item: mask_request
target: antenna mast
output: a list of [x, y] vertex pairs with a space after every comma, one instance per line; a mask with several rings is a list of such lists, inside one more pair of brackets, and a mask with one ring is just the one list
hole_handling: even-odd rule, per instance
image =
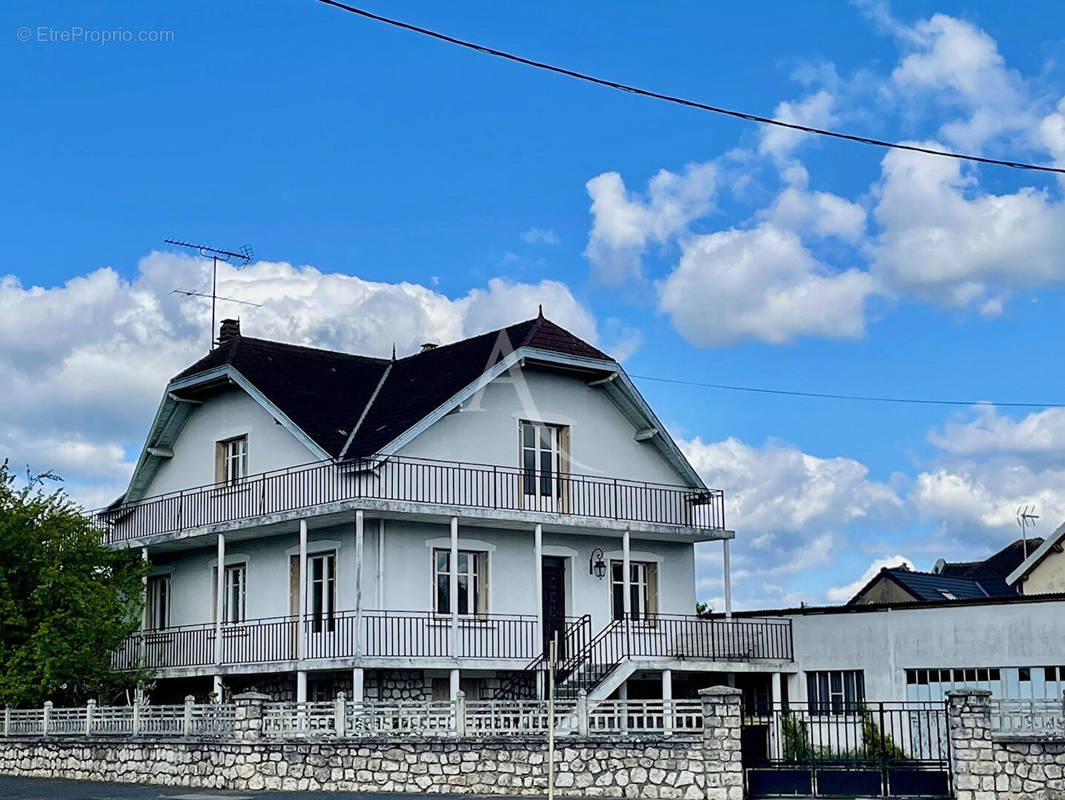
[[1022, 546], [1024, 559], [1028, 558], [1027, 527], [1034, 527], [1039, 516], [1034, 513], [1036, 509], [1035, 505], [1025, 505], [1018, 508], [1017, 515], [1017, 521], [1022, 533]]
[[211, 349], [214, 349], [214, 342], [216, 323], [216, 303], [218, 299], [258, 306], [258, 304], [248, 303], [230, 298], [219, 298], [216, 293], [217, 283], [217, 264], [219, 260], [234, 264], [239, 268], [246, 266], [253, 259], [253, 253], [250, 245], [246, 244], [241, 247], [239, 251], [231, 251], [215, 248], [205, 245], [167, 238], [164, 243], [197, 251], [203, 258], [212, 257], [212, 283], [210, 295], [188, 290], [174, 290], [180, 293], [189, 296], [211, 297], [211, 322], [210, 333]]

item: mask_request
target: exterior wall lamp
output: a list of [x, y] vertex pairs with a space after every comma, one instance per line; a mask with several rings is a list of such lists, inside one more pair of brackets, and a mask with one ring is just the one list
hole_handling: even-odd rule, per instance
[[604, 558], [604, 554], [602, 548], [597, 548], [592, 551], [589, 562], [589, 573], [600, 579], [605, 576], [607, 567]]

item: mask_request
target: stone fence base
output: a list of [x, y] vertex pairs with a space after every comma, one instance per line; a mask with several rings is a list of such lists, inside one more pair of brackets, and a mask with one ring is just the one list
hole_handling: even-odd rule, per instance
[[[239, 741], [63, 739], [9, 738], [0, 742], [0, 774], [105, 781], [149, 783], [183, 787], [238, 790], [337, 790], [363, 792], [464, 793], [483, 795], [544, 795], [547, 790], [547, 745], [544, 740], [519, 737], [496, 738], [350, 739], [325, 742], [263, 741], [256, 738], [257, 708], [238, 715]], [[703, 730], [691, 738], [660, 737], [652, 740], [621, 736], [616, 739], [566, 737], [557, 740], [554, 783], [559, 794], [589, 797], [644, 798], [651, 800], [743, 800], [743, 777], [740, 748], [740, 698], [738, 690], [718, 686], [704, 691]]]

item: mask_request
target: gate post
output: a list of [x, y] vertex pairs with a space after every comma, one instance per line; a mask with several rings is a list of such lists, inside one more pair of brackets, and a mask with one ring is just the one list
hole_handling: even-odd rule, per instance
[[983, 796], [981, 789], [981, 776], [994, 774], [988, 769], [995, 767], [991, 733], [991, 692], [986, 690], [963, 688], [947, 691], [947, 714], [951, 782], [956, 800], [974, 800], [977, 795]]
[[699, 694], [702, 701], [702, 744], [706, 793], [706, 800], [744, 800], [744, 781], [741, 748], [741, 690], [725, 686], [715, 686], [700, 690]]

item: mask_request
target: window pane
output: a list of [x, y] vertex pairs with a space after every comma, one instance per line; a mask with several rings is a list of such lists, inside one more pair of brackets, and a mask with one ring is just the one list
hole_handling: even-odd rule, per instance
[[470, 614], [468, 593], [469, 591], [469, 580], [467, 576], [460, 574], [458, 577], [458, 614]]
[[523, 423], [522, 427], [523, 429], [523, 444], [527, 447], [535, 447], [535, 439], [536, 435], [535, 426], [528, 423]]
[[436, 582], [436, 609], [438, 613], [450, 613], [449, 594], [449, 579], [447, 574], [438, 574]]
[[450, 555], [449, 551], [443, 550], [436, 550], [436, 570], [439, 572], [448, 572], [448, 564]]
[[458, 571], [459, 575], [467, 575], [469, 572], [469, 553], [461, 551], [458, 554]]

